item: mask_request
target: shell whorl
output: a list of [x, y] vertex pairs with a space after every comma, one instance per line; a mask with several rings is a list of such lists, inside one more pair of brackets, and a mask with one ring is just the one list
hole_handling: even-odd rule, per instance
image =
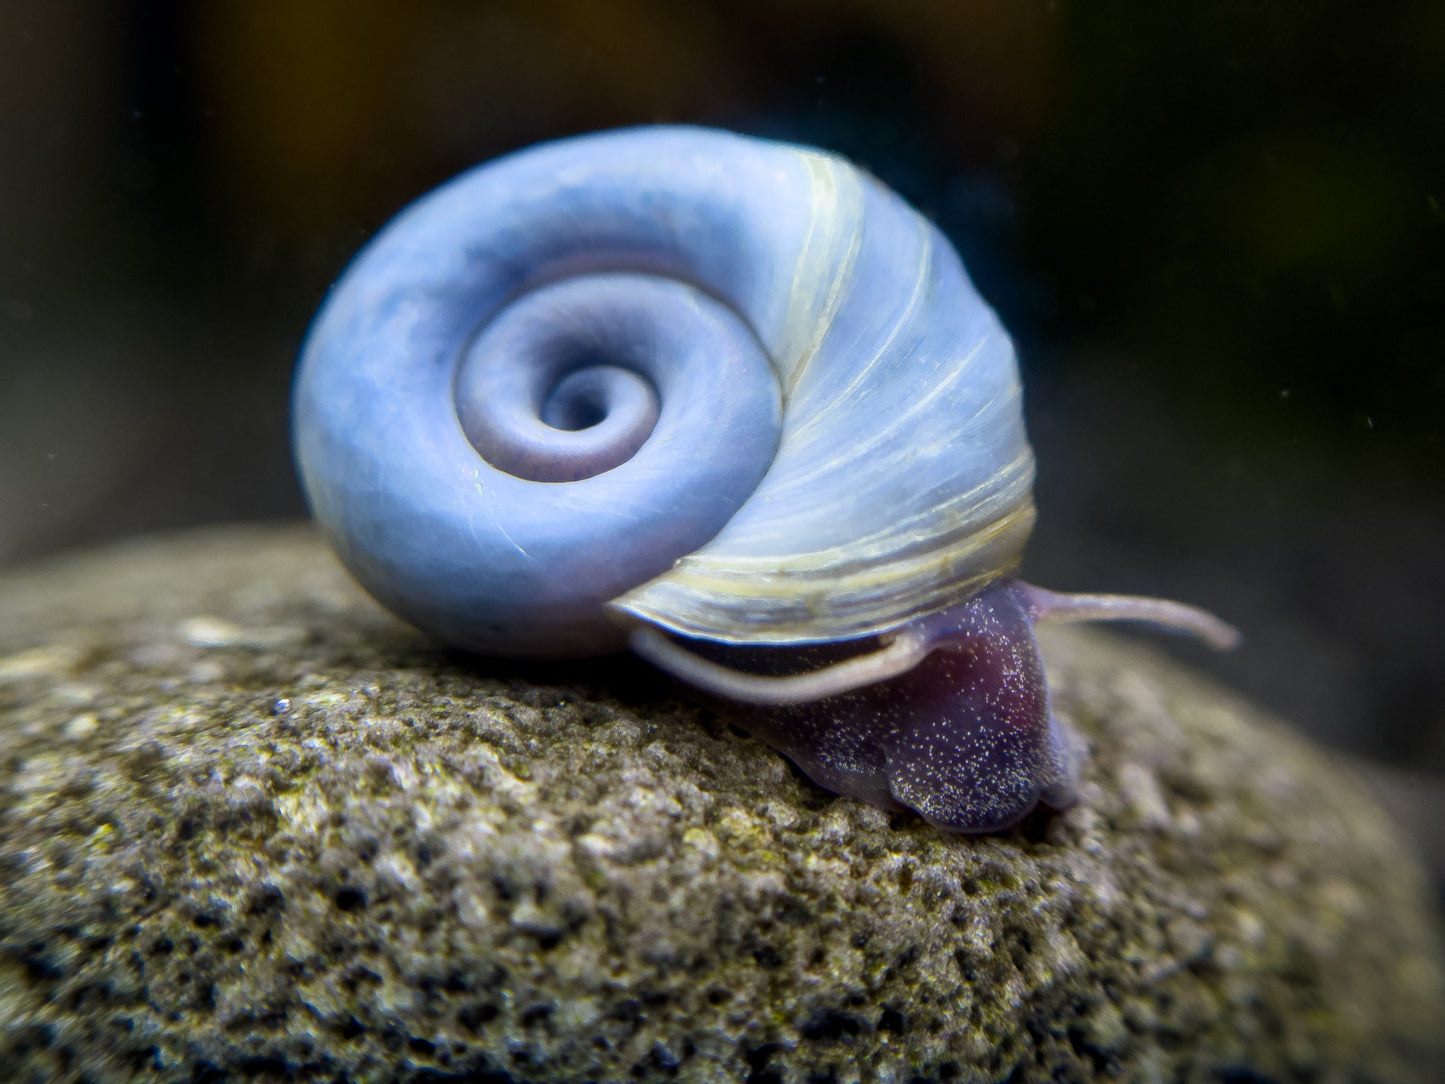
[[[1032, 522], [1033, 458], [1024, 434], [1012, 343], [941, 234], [894, 193], [843, 160], [817, 151], [697, 128], [647, 128], [575, 138], [521, 152], [464, 174], [406, 210], [363, 251], [326, 303], [308, 338], [294, 392], [297, 457], [311, 506], [351, 570], [384, 604], [445, 639], [492, 653], [562, 655], [615, 647], [618, 614], [707, 640], [782, 644], [863, 638], [958, 601], [1015, 566]], [[612, 366], [582, 398], [615, 404], [632, 443], [618, 461], [592, 460], [587, 429], [557, 438], [594, 463], [571, 481], [568, 466], [495, 449], [488, 418], [510, 399], [545, 413], [551, 384], [595, 363]], [[543, 377], [512, 378], [504, 366], [511, 356], [540, 360]], [[684, 376], [646, 352], [660, 344], [666, 357], [685, 356]]]

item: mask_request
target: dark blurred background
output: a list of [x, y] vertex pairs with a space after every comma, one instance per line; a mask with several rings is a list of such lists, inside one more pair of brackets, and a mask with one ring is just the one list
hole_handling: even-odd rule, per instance
[[304, 515], [287, 452], [287, 397], [291, 368], [311, 313], [355, 249], [404, 203], [466, 166], [537, 140], [621, 124], [691, 121], [814, 143], [852, 156], [939, 221], [1018, 340], [1039, 467], [1040, 521], [1025, 573], [1048, 587], [1151, 592], [1207, 604], [1246, 629], [1246, 648], [1225, 659], [1179, 648], [1334, 747], [1370, 758], [1437, 854], [1445, 748], [1445, 670], [1441, 658], [1445, 536], [1445, 6], [1434, 0], [1275, 2], [779, 2], [775, 0], [537, 0], [509, 3], [314, 0], [82, 3], [11, 0], [0, 15], [0, 565], [114, 537], [206, 522]]

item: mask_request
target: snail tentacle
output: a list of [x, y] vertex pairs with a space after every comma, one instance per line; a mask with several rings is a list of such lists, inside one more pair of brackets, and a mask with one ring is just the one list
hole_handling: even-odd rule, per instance
[[741, 703], [763, 706], [805, 703], [835, 696], [901, 675], [913, 669], [937, 645], [910, 627], [880, 638], [884, 647], [825, 667], [794, 675], [763, 675], [750, 673], [703, 658], [651, 626], [638, 626], [628, 637], [633, 652], [675, 677], [706, 692]]
[[1059, 593], [1021, 582], [1017, 585], [1023, 592], [1033, 620], [1037, 623], [1061, 624], [1094, 621], [1141, 621], [1166, 630], [1193, 636], [1217, 651], [1231, 651], [1242, 642], [1242, 632], [1206, 609], [1175, 601], [1144, 596], [1102, 593]]

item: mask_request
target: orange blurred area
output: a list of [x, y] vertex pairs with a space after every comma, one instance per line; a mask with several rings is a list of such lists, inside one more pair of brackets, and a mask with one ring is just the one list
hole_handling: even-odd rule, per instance
[[652, 2], [593, 3], [570, 0], [523, 4], [439, 3], [424, 8], [395, 2], [359, 6], [330, 0], [293, 5], [236, 2], [207, 5], [195, 29], [204, 90], [214, 112], [215, 154], [231, 200], [296, 228], [338, 225], [375, 211], [377, 197], [405, 198], [459, 167], [542, 138], [638, 123], [702, 121], [743, 124], [795, 88], [823, 100], [838, 92], [828, 83], [840, 51], [867, 65], [871, 52], [905, 58], [907, 84], [890, 90], [909, 105], [905, 121], [924, 126], [918, 136], [962, 149], [1024, 139], [1042, 119], [1057, 22], [1031, 5], [733, 4], [725, 8]]

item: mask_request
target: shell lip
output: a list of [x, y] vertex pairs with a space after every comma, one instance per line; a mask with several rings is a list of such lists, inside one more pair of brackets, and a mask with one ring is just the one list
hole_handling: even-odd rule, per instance
[[696, 556], [682, 559], [674, 569], [606, 604], [614, 619], [627, 624], [641, 621], [685, 638], [723, 643], [786, 646], [858, 640], [883, 634], [967, 600], [991, 583], [1015, 573], [1036, 515], [1031, 499], [982, 529], [942, 549], [934, 548], [909, 556], [893, 555], [885, 562], [870, 562], [848, 571], [835, 564], [820, 568], [796, 557], [790, 567], [775, 567], [769, 574], [759, 567], [709, 570], [722, 575], [695, 572]]

